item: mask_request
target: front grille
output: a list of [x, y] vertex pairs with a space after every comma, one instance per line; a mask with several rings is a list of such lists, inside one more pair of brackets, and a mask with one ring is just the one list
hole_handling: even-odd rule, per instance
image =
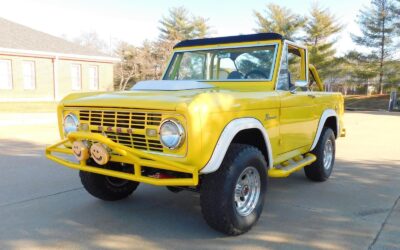
[[[81, 123], [89, 123], [91, 126], [91, 132], [96, 133], [104, 133], [113, 141], [124, 145], [130, 147], [142, 150], [161, 152], [163, 152], [163, 147], [157, 137], [148, 137], [146, 134], [146, 129], [150, 128], [157, 129], [161, 122], [163, 116], [159, 113], [155, 113], [131, 111], [96, 110], [80, 110], [79, 114]], [[114, 132], [118, 128], [121, 132]], [[107, 129], [112, 127], [111, 131]]]
[[80, 121], [88, 121], [91, 125], [95, 126], [114, 127], [126, 128], [139, 129], [145, 129], [146, 125], [159, 126], [161, 121], [161, 114], [157, 113], [134, 112], [124, 111], [95, 110], [80, 110]]

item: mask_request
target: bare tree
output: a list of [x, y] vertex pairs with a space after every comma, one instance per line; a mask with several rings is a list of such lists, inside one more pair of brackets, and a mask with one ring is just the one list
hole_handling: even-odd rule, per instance
[[120, 62], [115, 65], [115, 75], [116, 89], [121, 90], [125, 90], [128, 83], [134, 79], [137, 73], [136, 63], [137, 53], [137, 48], [122, 41], [117, 48], [116, 53], [120, 58]]
[[84, 32], [79, 35], [79, 36], [74, 38], [73, 41], [75, 43], [87, 48], [89, 48], [93, 50], [100, 51], [106, 53], [110, 53], [110, 51], [109, 47], [105, 41], [101, 39], [99, 35], [96, 32], [92, 31], [90, 32]]
[[115, 77], [116, 89], [122, 90], [126, 89], [138, 81], [142, 80], [159, 79], [161, 76], [161, 66], [159, 58], [159, 51], [156, 43], [148, 41], [145, 41], [142, 46], [138, 47], [129, 44], [124, 42], [120, 43], [117, 48], [116, 53], [120, 58], [120, 62], [115, 66]]
[[[171, 53], [174, 45], [178, 42], [182, 40], [194, 38], [202, 38], [206, 36], [210, 33], [210, 28], [207, 23], [208, 20], [202, 17], [192, 15], [183, 7], [169, 9], [168, 15], [163, 17], [160, 21], [160, 34], [158, 40], [154, 42], [150, 41], [144, 41], [142, 45], [138, 47], [129, 44], [125, 42], [120, 42], [115, 51], [116, 55], [120, 58], [120, 62], [115, 67], [115, 88], [121, 90], [125, 90], [140, 80], [159, 79], [163, 71], [169, 56]], [[96, 36], [85, 36], [85, 41], [89, 41]]]

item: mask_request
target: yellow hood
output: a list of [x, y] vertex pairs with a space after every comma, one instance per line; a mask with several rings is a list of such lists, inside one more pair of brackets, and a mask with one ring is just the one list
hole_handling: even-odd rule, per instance
[[63, 99], [62, 104], [65, 106], [69, 106], [104, 107], [113, 107], [134, 108], [143, 109], [166, 110], [176, 110], [177, 105], [184, 103], [189, 103], [196, 96], [210, 90], [202, 89], [197, 90], [167, 91], [132, 91], [110, 92], [100, 92], [90, 93], [72, 94]]

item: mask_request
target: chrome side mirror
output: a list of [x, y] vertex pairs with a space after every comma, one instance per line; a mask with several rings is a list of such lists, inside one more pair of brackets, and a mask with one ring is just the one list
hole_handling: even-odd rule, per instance
[[299, 81], [295, 81], [294, 86], [297, 87], [301, 87], [299, 88], [303, 87], [307, 87], [308, 86], [308, 82], [303, 80], [297, 80]]
[[290, 93], [294, 94], [296, 93], [298, 88], [303, 88], [308, 86], [308, 82], [303, 80], [297, 80], [299, 81], [295, 81], [294, 85], [290, 88]]

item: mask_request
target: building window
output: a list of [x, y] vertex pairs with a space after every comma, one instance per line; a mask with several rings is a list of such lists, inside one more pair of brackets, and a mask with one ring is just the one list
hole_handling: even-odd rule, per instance
[[23, 77], [24, 89], [31, 90], [35, 89], [36, 83], [35, 65], [34, 61], [24, 61], [22, 62], [23, 70]]
[[72, 90], [81, 90], [81, 65], [79, 64], [72, 64], [71, 67], [71, 74]]
[[98, 68], [97, 66], [89, 66], [88, 71], [89, 69], [89, 89], [92, 90], [98, 90], [99, 86]]
[[0, 60], [0, 89], [12, 89], [12, 77], [11, 60]]

